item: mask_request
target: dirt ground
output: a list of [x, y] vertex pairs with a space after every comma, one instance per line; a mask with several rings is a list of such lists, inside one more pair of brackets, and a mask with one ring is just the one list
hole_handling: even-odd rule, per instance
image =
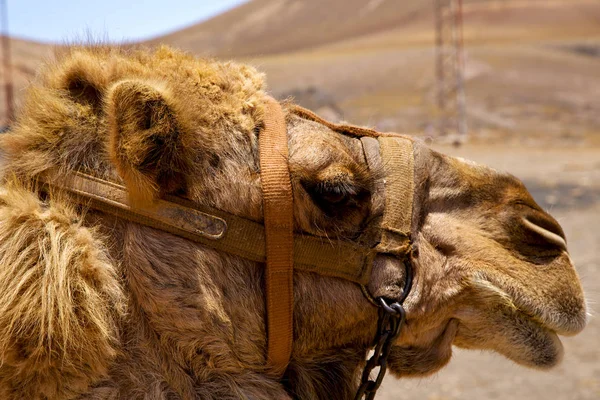
[[565, 348], [565, 356], [561, 364], [553, 370], [544, 372], [524, 368], [494, 353], [471, 351], [456, 349], [449, 365], [434, 376], [420, 379], [405, 379], [399, 381], [387, 376], [377, 398], [381, 400], [404, 399], [437, 400], [492, 400], [497, 399], [526, 400], [548, 399], [555, 400], [600, 400], [600, 321], [598, 317], [598, 304], [600, 297], [600, 148], [537, 149], [512, 147], [468, 146], [457, 149], [437, 146], [442, 152], [471, 159], [512, 173], [524, 181], [538, 202], [555, 216], [562, 225], [567, 236], [569, 250], [582, 280], [590, 308], [590, 320], [585, 330], [575, 337], [561, 338]]

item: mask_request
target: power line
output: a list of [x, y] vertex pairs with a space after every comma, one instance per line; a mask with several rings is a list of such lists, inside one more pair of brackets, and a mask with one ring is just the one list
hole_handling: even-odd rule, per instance
[[462, 0], [434, 0], [436, 43], [436, 87], [437, 129], [438, 135], [447, 137], [457, 144], [464, 142], [467, 133], [466, 118], [466, 106], [464, 86], [464, 63], [462, 5]]

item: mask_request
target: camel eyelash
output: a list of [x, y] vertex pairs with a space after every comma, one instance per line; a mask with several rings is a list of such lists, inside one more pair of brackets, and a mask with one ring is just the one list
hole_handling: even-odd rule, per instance
[[331, 181], [322, 181], [317, 183], [314, 187], [315, 191], [320, 194], [330, 194], [348, 196], [355, 196], [358, 192], [357, 188], [353, 185], [347, 182]]
[[302, 182], [303, 186], [314, 202], [324, 212], [331, 217], [334, 217], [344, 210], [358, 206], [364, 198], [368, 196], [370, 192], [353, 182], [348, 180], [344, 181], [339, 176], [333, 179], [314, 182]]

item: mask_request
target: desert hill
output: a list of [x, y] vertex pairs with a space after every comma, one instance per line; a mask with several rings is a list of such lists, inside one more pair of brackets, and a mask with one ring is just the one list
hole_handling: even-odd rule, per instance
[[[433, 26], [433, 1], [409, 0], [253, 0], [207, 21], [151, 41], [151, 43], [168, 43], [196, 53], [225, 57], [260, 56], [308, 49], [332, 43], [351, 40], [388, 31], [422, 33], [416, 36], [405, 37], [399, 42], [430, 45]], [[559, 37], [563, 38], [592, 33], [600, 33], [600, 7], [596, 0], [464, 0], [464, 19], [468, 27], [465, 31], [467, 40], [480, 41], [524, 40]]]
[[[433, 130], [434, 76], [434, 18], [432, 0], [253, 0], [215, 17], [179, 31], [146, 41], [141, 45], [152, 46], [163, 43], [182, 48], [195, 54], [250, 62], [267, 73], [270, 90], [279, 97], [293, 96], [301, 103], [337, 117], [384, 129], [430, 134]], [[550, 136], [562, 142], [577, 143], [600, 142], [600, 106], [597, 100], [600, 90], [600, 2], [596, 0], [464, 0], [464, 31], [466, 50], [466, 80], [469, 128], [476, 137], [490, 139], [511, 137], [520, 140], [536, 140]], [[51, 53], [49, 46], [15, 39], [13, 49], [18, 98], [27, 80], [32, 78], [39, 63]]]

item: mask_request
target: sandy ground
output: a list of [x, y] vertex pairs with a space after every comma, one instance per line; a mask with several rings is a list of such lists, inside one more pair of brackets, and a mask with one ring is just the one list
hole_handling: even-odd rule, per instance
[[567, 236], [570, 252], [584, 285], [591, 313], [590, 322], [586, 329], [577, 336], [562, 339], [565, 349], [564, 360], [557, 368], [546, 372], [531, 370], [517, 365], [497, 354], [456, 349], [449, 365], [437, 374], [428, 378], [397, 380], [387, 376], [377, 398], [381, 400], [404, 399], [443, 400], [545, 399], [560, 400], [600, 400], [600, 322], [598, 315], [600, 290], [600, 149], [544, 149], [508, 148], [467, 146], [459, 149], [440, 148], [443, 152], [469, 158], [512, 173], [525, 181], [538, 202], [548, 209], [561, 223]]

